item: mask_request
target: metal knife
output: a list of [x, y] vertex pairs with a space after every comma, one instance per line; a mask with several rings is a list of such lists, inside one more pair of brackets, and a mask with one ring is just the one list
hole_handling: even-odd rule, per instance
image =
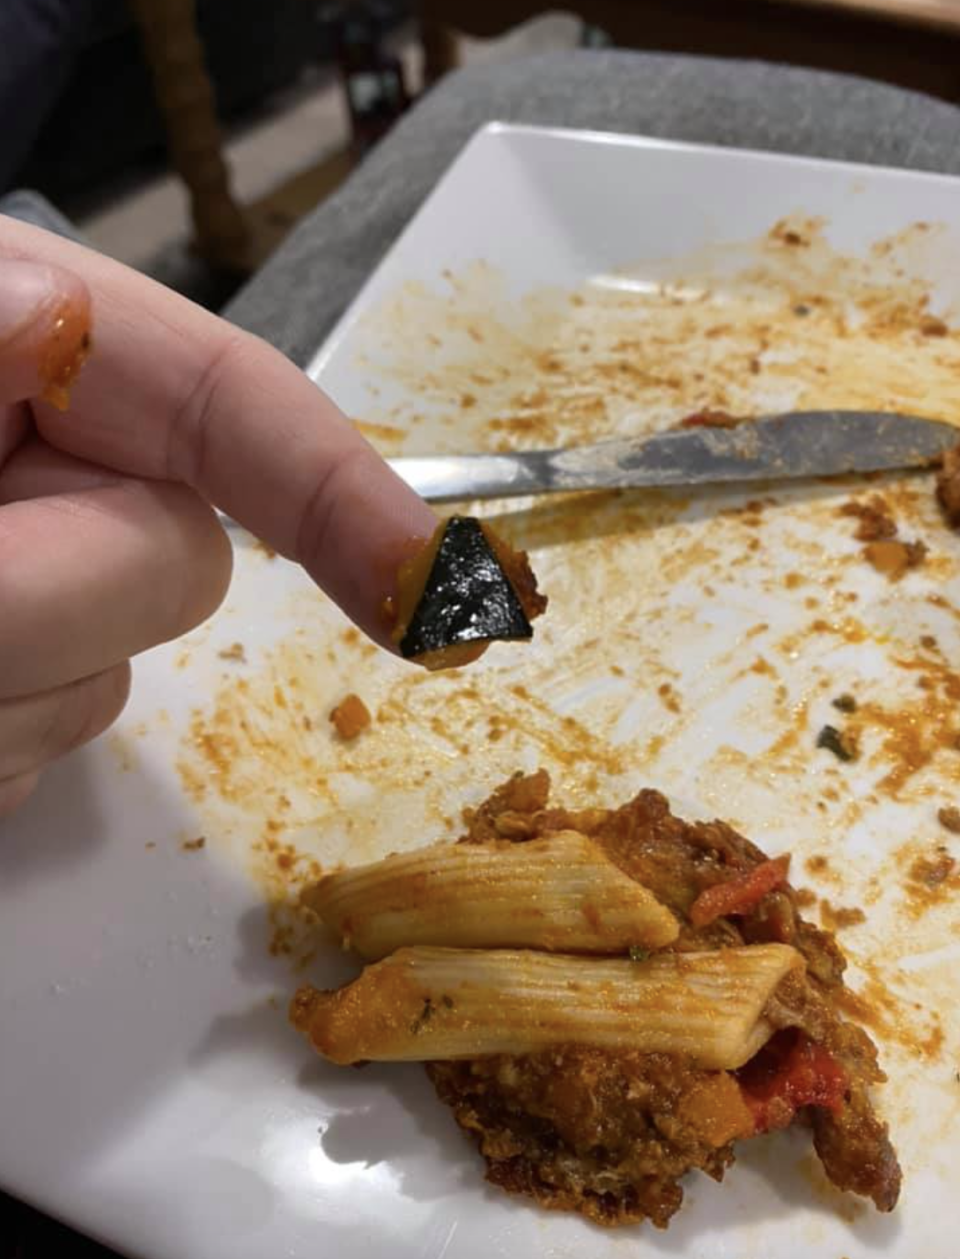
[[610, 440], [576, 447], [505, 453], [393, 458], [387, 462], [423, 498], [432, 501], [501, 498], [556, 492], [634, 487], [663, 487], [765, 480], [786, 480], [925, 466], [960, 440], [960, 426], [888, 412], [812, 411], [761, 417], [728, 427], [700, 426], [674, 429], [651, 436]]

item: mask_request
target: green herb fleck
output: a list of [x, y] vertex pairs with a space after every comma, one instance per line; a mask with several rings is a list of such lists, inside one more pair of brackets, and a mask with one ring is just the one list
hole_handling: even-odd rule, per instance
[[823, 727], [817, 737], [816, 746], [831, 751], [840, 761], [847, 762], [855, 760], [859, 751], [856, 737], [848, 732], [839, 730], [835, 727], [828, 724]]
[[854, 713], [857, 709], [857, 702], [855, 698], [847, 692], [839, 696], [832, 701], [833, 707], [844, 713]]
[[411, 1033], [415, 1035], [419, 1033], [432, 1016], [434, 1012], [431, 998], [429, 996], [424, 999], [424, 1004], [421, 1012], [411, 1024]]
[[629, 947], [629, 957], [632, 962], [641, 962], [647, 959], [650, 955], [649, 950], [643, 948], [639, 946], [634, 945]]
[[454, 1002], [449, 995], [444, 994], [441, 998], [441, 1003], [445, 1008], [450, 1009], [454, 1009]]

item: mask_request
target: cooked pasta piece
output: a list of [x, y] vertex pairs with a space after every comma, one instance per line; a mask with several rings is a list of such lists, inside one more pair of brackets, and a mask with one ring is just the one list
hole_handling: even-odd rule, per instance
[[290, 1017], [322, 1055], [341, 1065], [368, 1060], [435, 1060], [497, 1054], [522, 1055], [562, 1043], [680, 1055], [705, 1068], [737, 1068], [751, 1058], [773, 1033], [763, 1011], [784, 976], [804, 965], [801, 955], [789, 945], [767, 944], [698, 953], [664, 953], [639, 962], [520, 951], [488, 951], [422, 947], [404, 948], [364, 970], [358, 979], [340, 990], [324, 992], [305, 986], [295, 996]]
[[677, 919], [645, 888], [623, 872], [593, 842], [575, 831], [565, 831], [526, 843], [438, 844], [330, 875], [304, 893], [303, 901], [366, 959], [378, 959], [405, 945], [425, 944], [483, 948], [527, 947], [570, 952], [624, 953], [632, 946], [655, 950], [673, 942], [679, 934]]

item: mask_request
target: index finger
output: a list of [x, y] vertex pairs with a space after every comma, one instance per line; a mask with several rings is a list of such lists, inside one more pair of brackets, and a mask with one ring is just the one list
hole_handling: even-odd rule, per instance
[[429, 536], [437, 523], [433, 512], [395, 475], [325, 394], [279, 352], [150, 280], [96, 253], [35, 228], [4, 219], [0, 231], [0, 256], [52, 263], [79, 275], [93, 295], [95, 348], [72, 392], [70, 410], [63, 414], [44, 404], [33, 405], [38, 428], [47, 442], [76, 456], [129, 474], [184, 482], [286, 556], [297, 561], [365, 631], [382, 642], [387, 640], [379, 609], [412, 542]]

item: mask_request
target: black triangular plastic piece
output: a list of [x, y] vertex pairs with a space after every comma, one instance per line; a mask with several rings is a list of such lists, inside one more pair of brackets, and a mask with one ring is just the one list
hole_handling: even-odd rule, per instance
[[517, 595], [477, 520], [469, 517], [453, 516], [447, 523], [420, 599], [399, 646], [403, 657], [410, 658], [462, 643], [482, 641], [531, 639], [533, 630]]

